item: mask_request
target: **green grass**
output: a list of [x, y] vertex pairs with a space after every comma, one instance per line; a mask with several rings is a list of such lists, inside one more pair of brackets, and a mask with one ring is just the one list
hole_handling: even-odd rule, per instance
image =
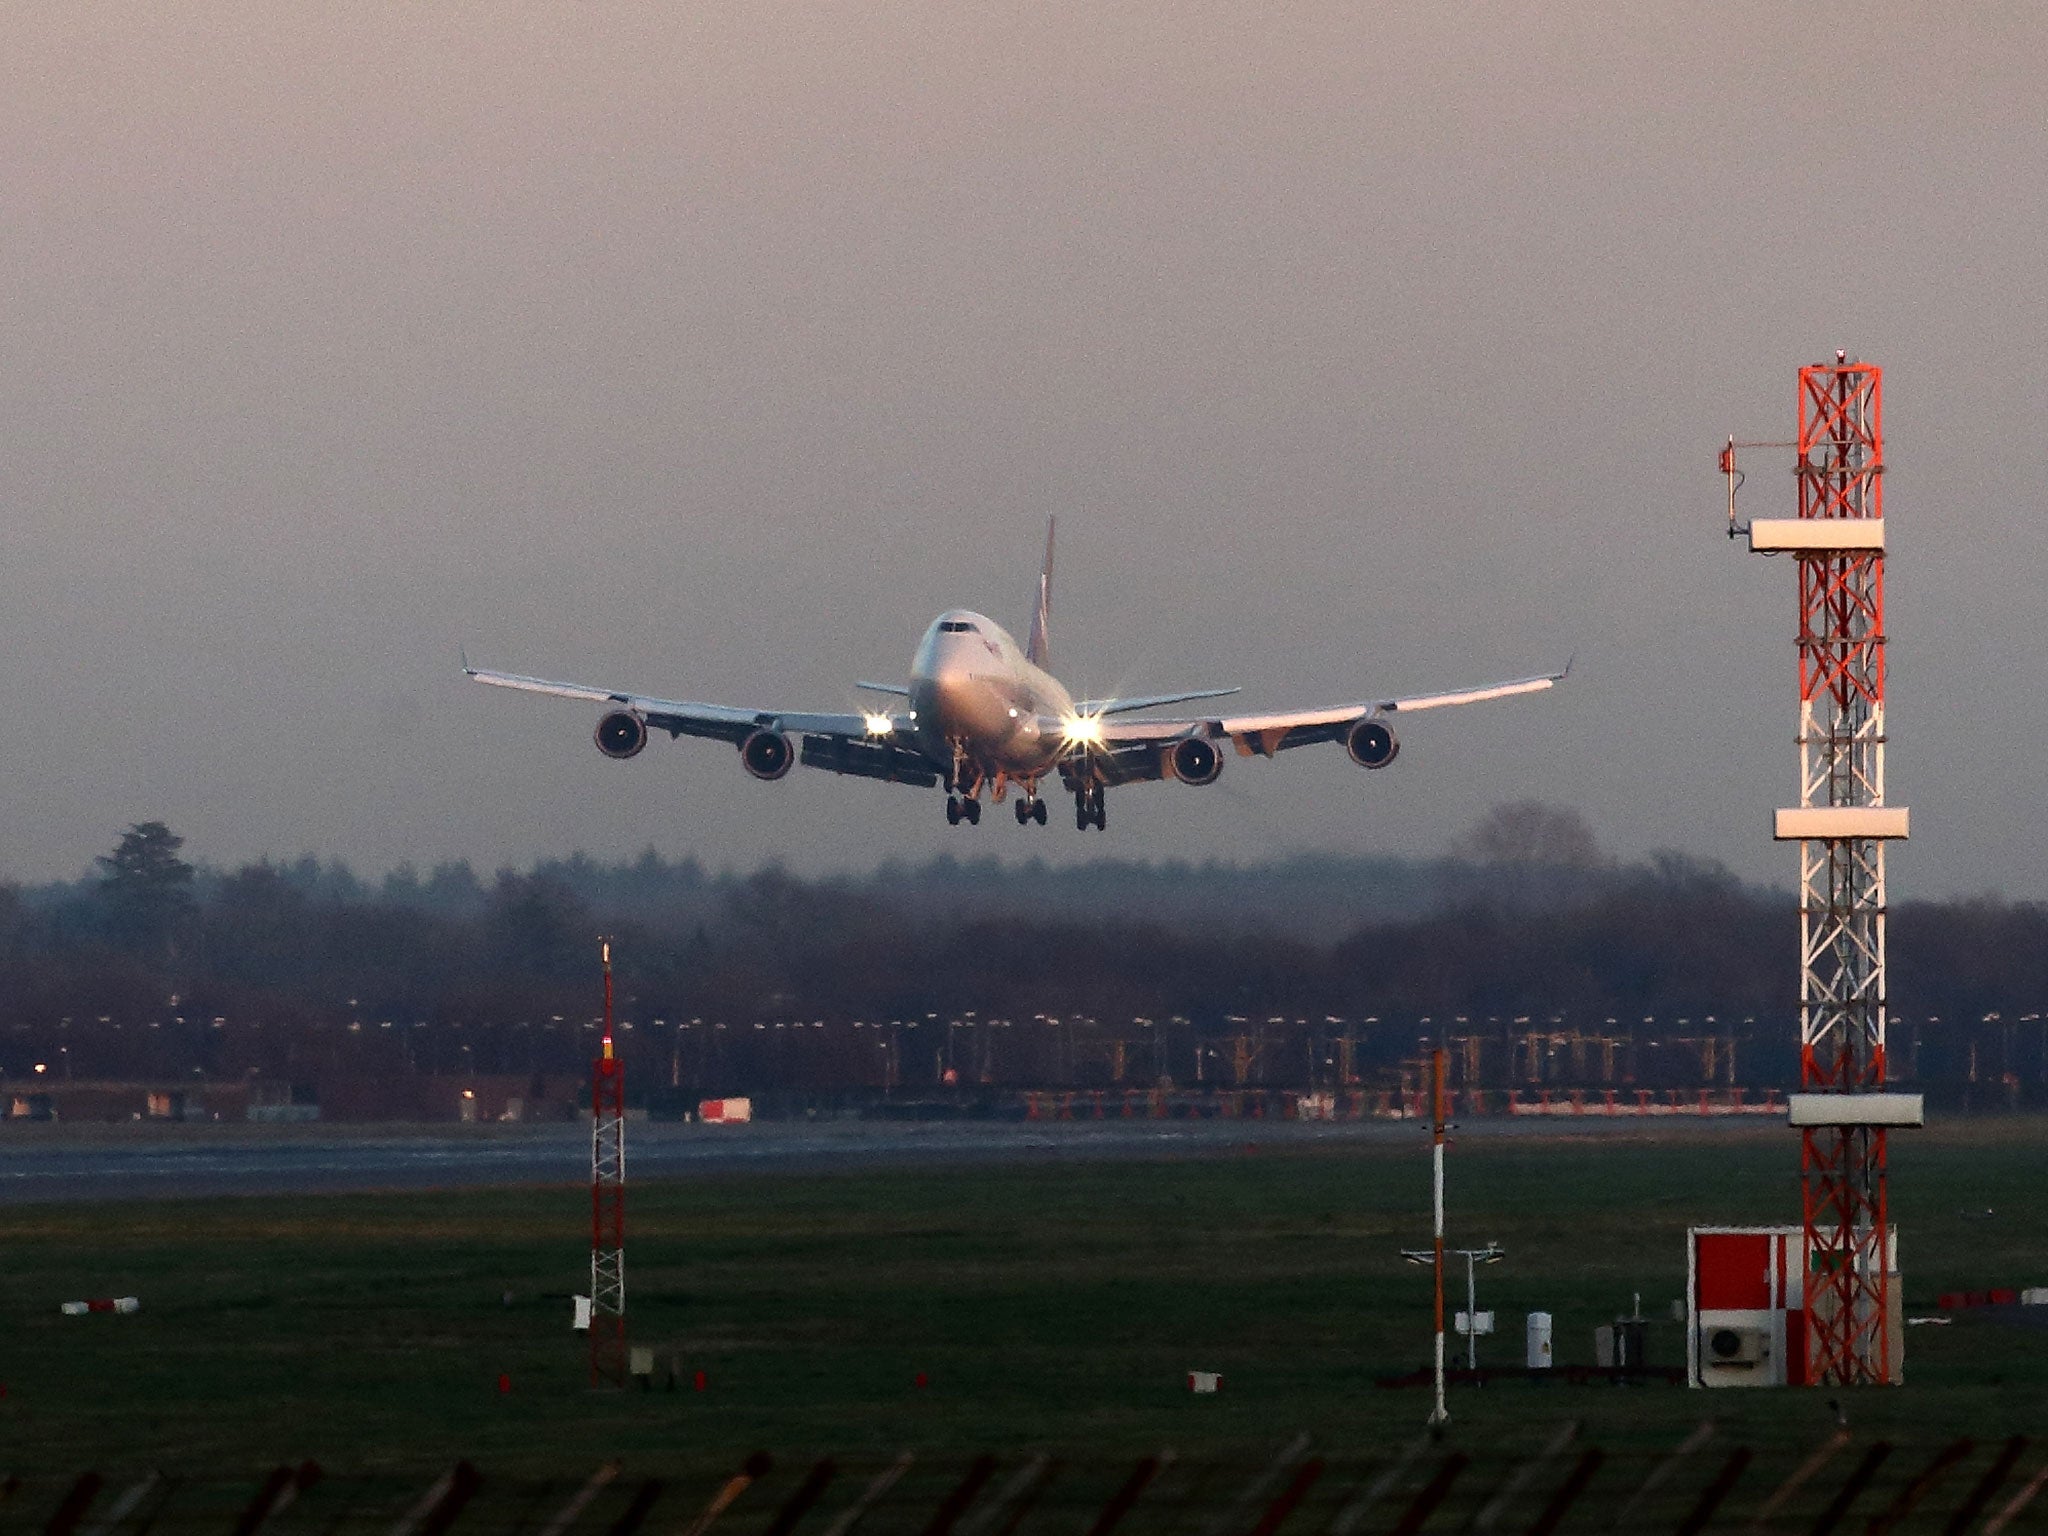
[[[607, 1456], [709, 1474], [757, 1445], [784, 1457], [1048, 1451], [1105, 1464], [1157, 1448], [1254, 1460], [1299, 1428], [1336, 1453], [1370, 1453], [1416, 1432], [1427, 1395], [1371, 1385], [1427, 1358], [1427, 1277], [1395, 1254], [1427, 1238], [1427, 1146], [1241, 1150], [1182, 1160], [748, 1173], [634, 1187], [629, 1267], [634, 1338], [707, 1374], [706, 1392], [591, 1394], [565, 1299], [586, 1280], [587, 1191], [572, 1188], [10, 1208], [1, 1219], [0, 1472], [166, 1467], [236, 1473], [314, 1455], [331, 1468], [413, 1475], [464, 1457], [511, 1474], [570, 1477]], [[1797, 1208], [1796, 1146], [1776, 1129], [1702, 1136], [1473, 1138], [1451, 1149], [1452, 1238], [1503, 1243], [1510, 1257], [1483, 1275], [1481, 1299], [1504, 1324], [1486, 1351], [1498, 1363], [1517, 1359], [1524, 1311], [1554, 1312], [1560, 1360], [1591, 1361], [1592, 1330], [1642, 1294], [1654, 1360], [1682, 1361], [1682, 1336], [1667, 1307], [1682, 1292], [1687, 1224], [1787, 1220]], [[2048, 1122], [1982, 1121], [1895, 1139], [1893, 1192], [1908, 1294], [2048, 1281]], [[1623, 1454], [1669, 1444], [1710, 1411], [1731, 1438], [1796, 1448], [1833, 1423], [1824, 1392], [1699, 1393], [1554, 1384], [1466, 1390], [1453, 1397], [1454, 1440], [1486, 1450], [1535, 1445], [1559, 1419], [1583, 1419], [1586, 1437]], [[2048, 1429], [2048, 1330], [1969, 1320], [1908, 1333], [1907, 1387], [1846, 1395], [1856, 1428], [1914, 1443]], [[61, 1299], [134, 1293], [145, 1300], [138, 1316], [59, 1317]], [[1195, 1399], [1183, 1387], [1189, 1367], [1224, 1371], [1224, 1394]]]

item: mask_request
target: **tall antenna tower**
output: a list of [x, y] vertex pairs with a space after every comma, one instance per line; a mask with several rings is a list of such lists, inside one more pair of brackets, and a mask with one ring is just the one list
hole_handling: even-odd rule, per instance
[[[1895, 1245], [1887, 1205], [1887, 1128], [1922, 1123], [1919, 1096], [1886, 1093], [1886, 842], [1909, 833], [1906, 808], [1886, 806], [1884, 551], [1881, 369], [1837, 355], [1834, 363], [1806, 366], [1799, 371], [1798, 436], [1794, 444], [1728, 444], [1722, 455], [1732, 536], [1747, 532], [1753, 552], [1793, 554], [1798, 565], [1800, 805], [1776, 812], [1775, 837], [1801, 844], [1801, 1091], [1791, 1102], [1791, 1121], [1802, 1139], [1804, 1380], [1811, 1384], [1872, 1384], [1898, 1380], [1901, 1347]], [[1794, 446], [1798, 518], [1735, 523], [1736, 449]]]
[[613, 988], [610, 941], [601, 940], [604, 989], [602, 1052], [593, 1064], [591, 1170], [591, 1311], [589, 1337], [591, 1386], [623, 1387], [627, 1384], [626, 1301], [624, 1261], [625, 1229], [625, 1120], [622, 1064], [615, 1055], [613, 1032]]

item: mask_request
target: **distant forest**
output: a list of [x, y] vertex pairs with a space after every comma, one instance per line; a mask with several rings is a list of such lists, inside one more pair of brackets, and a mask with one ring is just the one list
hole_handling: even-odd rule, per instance
[[[599, 1000], [596, 936], [615, 940], [622, 1043], [661, 1060], [662, 1076], [694, 1092], [933, 1083], [962, 1060], [958, 1031], [1063, 1021], [1066, 1051], [1007, 1036], [1000, 1078], [1072, 1082], [1088, 1038], [1157, 1027], [1160, 1047], [1142, 1062], [1116, 1055], [1118, 1081], [1199, 1075], [1188, 1053], [1274, 1025], [1320, 1032], [1291, 1057], [1311, 1080], [1337, 1034], [1358, 1070], [1393, 1071], [1428, 1036], [1546, 1032], [1604, 1037], [1723, 1034], [1742, 1044], [1745, 1084], [1786, 1083], [1795, 1068], [1795, 913], [1790, 893], [1745, 885], [1716, 864], [1673, 853], [1627, 864], [1606, 859], [1575, 814], [1525, 802], [1495, 809], [1444, 859], [1318, 858], [1251, 866], [1103, 861], [1067, 868], [942, 859], [851, 878], [801, 879], [775, 867], [724, 875], [648, 853], [618, 865], [578, 856], [484, 876], [460, 862], [366, 880], [333, 862], [258, 863], [227, 871], [185, 861], [181, 839], [158, 822], [133, 826], [80, 882], [0, 889], [0, 1073], [13, 1086], [38, 1075], [137, 1081], [354, 1072], [580, 1072]], [[1895, 1070], [1931, 1082], [2007, 1082], [2012, 1103], [2048, 1097], [2041, 1011], [2048, 1005], [2048, 907], [1984, 899], [1903, 905], [1890, 921]], [[780, 1027], [823, 1031], [846, 1045], [776, 1045]], [[903, 1050], [903, 1029], [947, 1030], [947, 1047]], [[890, 1029], [895, 1048], [872, 1052], [853, 1025]], [[967, 1064], [987, 1078], [996, 1054], [986, 1045]]]

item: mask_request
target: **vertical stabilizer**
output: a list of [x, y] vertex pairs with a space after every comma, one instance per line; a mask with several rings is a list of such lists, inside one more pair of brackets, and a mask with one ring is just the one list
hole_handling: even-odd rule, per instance
[[1045, 555], [1027, 649], [1027, 658], [1034, 666], [1048, 668], [1050, 599], [1054, 557], [1054, 539], [1056, 519], [1049, 517]]

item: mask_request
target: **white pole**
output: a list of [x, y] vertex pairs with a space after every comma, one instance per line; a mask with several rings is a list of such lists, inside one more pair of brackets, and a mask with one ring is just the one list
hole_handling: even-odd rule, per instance
[[1468, 1297], [1467, 1320], [1468, 1352], [1468, 1369], [1477, 1372], [1476, 1348], [1477, 1330], [1476, 1285], [1475, 1273], [1476, 1255], [1473, 1250], [1466, 1250], [1464, 1255], [1467, 1263]]
[[1444, 1263], [1445, 1242], [1444, 1195], [1444, 1165], [1446, 1130], [1444, 1099], [1445, 1053], [1440, 1046], [1432, 1054], [1434, 1272], [1435, 1320], [1434, 1368], [1435, 1405], [1429, 1422], [1433, 1426], [1448, 1423], [1445, 1384]]

